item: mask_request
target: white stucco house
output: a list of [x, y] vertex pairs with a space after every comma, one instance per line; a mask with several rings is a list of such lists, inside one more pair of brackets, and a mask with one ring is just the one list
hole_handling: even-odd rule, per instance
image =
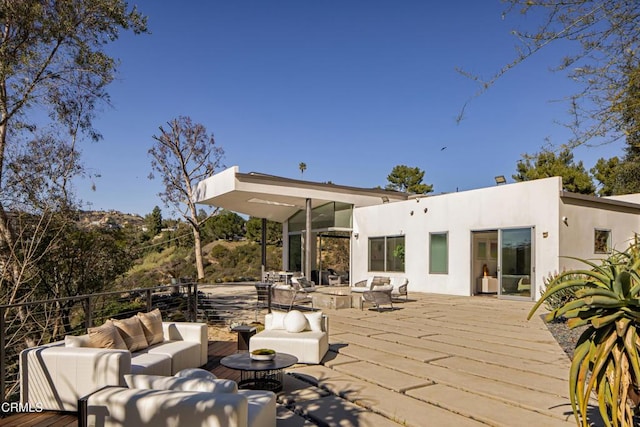
[[538, 299], [546, 277], [556, 272], [583, 266], [577, 261], [566, 257], [597, 259], [606, 257], [612, 249], [624, 250], [640, 229], [640, 194], [603, 198], [562, 192], [562, 179], [558, 177], [439, 195], [413, 195], [377, 189], [366, 189], [289, 179], [254, 173], [241, 174], [235, 166], [198, 183], [197, 202], [221, 207], [240, 213], [282, 222], [284, 239], [282, 270], [302, 270], [309, 277], [311, 270], [323, 270], [318, 252], [318, 241], [327, 232], [350, 239], [350, 278], [352, 283], [374, 275], [408, 277], [411, 291], [463, 295], [494, 294], [501, 298]]

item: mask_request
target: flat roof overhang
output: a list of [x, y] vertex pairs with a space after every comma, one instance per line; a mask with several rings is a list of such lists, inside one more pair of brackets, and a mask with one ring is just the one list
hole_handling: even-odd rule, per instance
[[400, 192], [378, 189], [369, 189], [291, 179], [257, 173], [240, 173], [238, 166], [233, 166], [198, 183], [195, 190], [195, 203], [218, 207], [242, 214], [283, 223], [299, 211], [306, 209], [306, 201], [310, 199], [312, 208], [332, 202], [350, 203], [355, 207], [371, 206], [389, 202], [407, 200], [408, 194]]

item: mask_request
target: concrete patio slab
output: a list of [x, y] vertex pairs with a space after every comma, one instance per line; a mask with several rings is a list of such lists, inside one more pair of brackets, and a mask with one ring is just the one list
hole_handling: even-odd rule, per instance
[[318, 379], [318, 385], [330, 391], [336, 395], [357, 405], [379, 414], [404, 426], [412, 426], [421, 427], [425, 425], [425, 420], [429, 420], [427, 425], [458, 426], [479, 426], [479, 423], [468, 418], [408, 396], [370, 382], [364, 381], [341, 372], [337, 372], [322, 366], [310, 366], [295, 369], [294, 375], [298, 375], [309, 381]]
[[574, 420], [570, 405], [566, 380], [570, 364], [569, 359], [554, 339], [539, 316], [525, 320], [534, 302], [505, 300], [488, 297], [463, 297], [415, 293], [410, 295], [410, 301], [393, 305], [398, 310], [381, 312], [355, 309], [325, 310], [329, 317], [331, 354], [325, 362], [325, 366], [297, 367], [293, 372], [307, 376], [306, 381], [316, 381], [320, 388], [398, 423], [406, 425], [463, 425], [462, 421], [474, 424], [502, 426], [525, 425], [574, 425]]
[[544, 427], [562, 426], [566, 427], [575, 426], [575, 421], [571, 412], [563, 417], [557, 418], [547, 414], [546, 419], [538, 413], [495, 400], [484, 396], [480, 396], [444, 385], [440, 384], [410, 391], [409, 395], [462, 415], [473, 418], [491, 425], [503, 425], [513, 427], [546, 426]]

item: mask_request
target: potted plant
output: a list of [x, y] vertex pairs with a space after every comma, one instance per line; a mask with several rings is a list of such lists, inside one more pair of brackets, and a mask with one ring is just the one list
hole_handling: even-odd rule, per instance
[[613, 253], [599, 265], [591, 261], [581, 260], [591, 269], [566, 271], [553, 278], [546, 290], [528, 314], [529, 319], [543, 303], [570, 288], [580, 288], [575, 291], [575, 299], [566, 301], [547, 315], [544, 320], [548, 322], [565, 316], [569, 328], [588, 326], [577, 342], [570, 369], [569, 384], [571, 405], [578, 425], [588, 426], [588, 401], [593, 391], [597, 393], [599, 411], [608, 426], [633, 426], [635, 414], [638, 408], [640, 384], [640, 366], [638, 353], [640, 346], [638, 331], [640, 324], [640, 246], [637, 240], [626, 251]]

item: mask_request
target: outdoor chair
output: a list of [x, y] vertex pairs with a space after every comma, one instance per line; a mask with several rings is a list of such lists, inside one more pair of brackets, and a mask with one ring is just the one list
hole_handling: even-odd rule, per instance
[[352, 287], [352, 291], [357, 292], [362, 292], [366, 289], [371, 290], [377, 286], [382, 286], [389, 285], [391, 281], [390, 277], [380, 276], [374, 276], [373, 278], [362, 280], [354, 283]]
[[287, 285], [275, 285], [271, 287], [271, 304], [283, 308], [285, 308], [290, 311], [294, 306], [305, 304], [310, 304], [313, 309], [313, 299], [305, 292], [299, 291], [292, 287]]
[[394, 288], [390, 285], [383, 286], [378, 286], [362, 293], [362, 298], [361, 311], [365, 302], [373, 304], [380, 313], [381, 310], [381, 305], [386, 304], [390, 305], [390, 306], [393, 311], [393, 305], [391, 293]]
[[393, 287], [392, 297], [397, 298], [404, 296], [405, 301], [409, 300], [408, 299], [408, 279], [403, 277], [393, 277], [390, 282]]
[[293, 277], [291, 281], [291, 285], [298, 291], [307, 293], [314, 292], [316, 289], [314, 281], [309, 281], [305, 276], [301, 276], [299, 277]]

